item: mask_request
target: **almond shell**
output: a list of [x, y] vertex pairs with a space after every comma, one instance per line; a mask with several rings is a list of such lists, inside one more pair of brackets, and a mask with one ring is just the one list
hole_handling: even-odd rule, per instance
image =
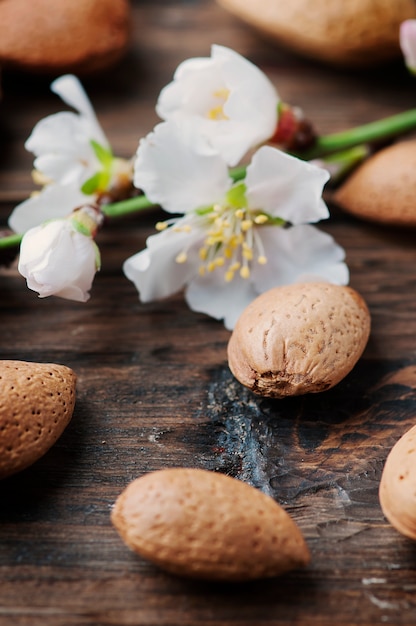
[[4, 478], [30, 466], [47, 452], [60, 436], [72, 417], [75, 401], [76, 374], [69, 368], [62, 365], [47, 363], [37, 363], [13, 360], [1, 360], [0, 365], [0, 478]]
[[135, 552], [169, 572], [182, 576], [215, 580], [238, 581], [275, 576], [292, 569], [305, 566], [309, 562], [310, 554], [300, 530], [288, 514], [270, 497], [241, 481], [222, 474], [200, 469], [172, 468], [146, 474], [130, 483], [117, 499], [111, 515], [112, 521], [125, 543]]

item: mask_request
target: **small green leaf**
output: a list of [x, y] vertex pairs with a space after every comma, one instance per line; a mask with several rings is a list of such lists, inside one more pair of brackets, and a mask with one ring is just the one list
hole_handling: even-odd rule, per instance
[[102, 173], [98, 172], [93, 175], [93, 176], [83, 183], [81, 190], [85, 195], [91, 195], [99, 188], [101, 179], [101, 174]]
[[237, 208], [247, 208], [246, 188], [247, 190], [245, 183], [240, 182], [229, 189], [226, 195], [226, 199], [227, 203], [230, 207]]
[[110, 169], [113, 159], [113, 155], [111, 150], [104, 147], [93, 139], [90, 142], [90, 143], [99, 162], [103, 165], [105, 169]]

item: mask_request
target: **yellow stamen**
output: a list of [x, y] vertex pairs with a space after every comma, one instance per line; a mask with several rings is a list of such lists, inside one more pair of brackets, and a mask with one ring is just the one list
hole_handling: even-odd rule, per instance
[[229, 117], [224, 113], [223, 106], [228, 98], [229, 94], [229, 89], [223, 88], [213, 92], [213, 96], [221, 101], [221, 103], [213, 107], [208, 111], [207, 115], [208, 119], [215, 120], [225, 120]]
[[257, 260], [259, 264], [263, 265], [267, 264], [267, 260], [266, 256], [262, 255], [260, 256], [259, 256]]
[[254, 218], [254, 222], [259, 225], [265, 224], [268, 220], [269, 219], [267, 215], [263, 214], [259, 214]]
[[192, 230], [190, 225], [188, 224], [186, 224], [182, 226], [176, 226], [172, 227], [172, 231], [175, 232], [183, 232], [188, 233]]
[[225, 275], [224, 277], [226, 282], [231, 282], [233, 280], [234, 276], [234, 272], [233, 272], [229, 270], [225, 273]]
[[241, 224], [241, 229], [242, 227], [243, 232], [247, 232], [253, 225], [253, 221], [250, 219], [245, 219], [247, 220], [243, 220]]
[[156, 230], [161, 231], [166, 230], [168, 226], [169, 225], [165, 222], [157, 222], [155, 226]]
[[251, 261], [253, 258], [253, 250], [250, 248], [248, 247], [244, 248], [243, 246], [243, 257], [247, 260]]
[[250, 271], [247, 265], [245, 265], [241, 268], [240, 272], [240, 276], [245, 279], [249, 278], [250, 274]]
[[176, 262], [179, 264], [182, 264], [186, 262], [187, 260], [187, 254], [184, 252], [182, 252], [178, 254], [176, 258]]

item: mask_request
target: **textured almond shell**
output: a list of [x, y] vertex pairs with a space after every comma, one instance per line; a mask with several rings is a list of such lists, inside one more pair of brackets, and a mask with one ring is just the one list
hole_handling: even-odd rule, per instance
[[265, 34], [299, 53], [333, 64], [348, 66], [366, 66], [400, 56], [399, 37], [399, 29], [402, 21], [416, 17], [416, 3], [412, 0], [248, 0], [217, 0], [221, 6]]
[[91, 73], [109, 67], [119, 60], [125, 52], [128, 44], [130, 25], [130, 6], [127, 0], [0, 0], [0, 22], [2, 26], [2, 34], [0, 40], [0, 60], [2, 65], [20, 69], [42, 72], [74, 72], [80, 74]]
[[172, 468], [147, 474], [130, 483], [118, 498], [112, 512], [112, 521], [124, 541], [132, 550], [166, 570], [179, 575], [215, 580], [246, 580], [278, 575], [288, 570], [304, 566], [310, 561], [309, 551], [300, 530], [286, 512], [271, 498], [245, 483], [225, 475], [199, 469]]
[[350, 372], [365, 348], [370, 332], [370, 314], [362, 297], [352, 288], [325, 283], [306, 283], [273, 288], [258, 297], [242, 312], [228, 343], [228, 363], [233, 374], [241, 383], [260, 395], [278, 398], [294, 395], [324, 391], [334, 386]]
[[360, 218], [382, 223], [412, 227], [416, 226], [416, 140], [409, 140], [396, 143], [377, 152], [352, 173], [333, 195], [333, 200], [346, 211]]
[[2, 360], [0, 364], [0, 479], [24, 469], [32, 464], [46, 453], [62, 433], [72, 416], [75, 402], [76, 375], [71, 369], [63, 365], [36, 363], [12, 360]]
[[380, 505], [384, 514], [391, 524], [402, 534], [416, 540], [416, 425], [401, 437], [391, 450], [385, 463], [380, 483], [379, 492]]

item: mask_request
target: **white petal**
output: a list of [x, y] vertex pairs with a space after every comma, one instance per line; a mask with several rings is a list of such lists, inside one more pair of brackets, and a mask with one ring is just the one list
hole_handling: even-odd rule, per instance
[[87, 202], [91, 197], [83, 194], [77, 187], [56, 185], [51, 184], [47, 186], [39, 193], [31, 197], [15, 207], [10, 216], [8, 221], [9, 227], [17, 233], [25, 233], [30, 229], [48, 220], [65, 217], [71, 213], [74, 209]]
[[79, 80], [73, 75], [64, 75], [52, 82], [51, 87], [52, 91], [61, 97], [64, 102], [78, 111], [83, 116], [89, 120], [90, 127], [93, 133], [92, 137], [102, 145], [108, 147], [108, 141], [99, 123], [94, 110], [88, 97]]
[[[147, 248], [126, 260], [123, 265], [124, 274], [135, 284], [142, 302], [149, 302], [167, 297], [179, 291], [198, 271], [199, 260], [198, 251], [204, 236], [204, 232], [194, 228], [190, 233], [173, 231], [172, 228], [149, 237], [147, 241]], [[184, 263], [177, 263], [176, 258], [179, 253], [186, 250], [189, 260]], [[184, 221], [178, 220], [178, 226]]]
[[224, 281], [224, 273], [217, 270], [213, 271], [201, 277], [197, 276], [191, 281], [186, 291], [185, 295], [187, 303], [192, 310], [206, 314], [216, 319], [223, 319], [225, 327], [229, 330], [232, 330], [237, 320], [246, 306], [258, 295], [254, 283], [236, 275], [232, 281], [228, 282]]
[[414, 73], [416, 70], [416, 19], [409, 19], [402, 22], [400, 26], [400, 46], [404, 57], [405, 63], [409, 70]]
[[156, 126], [153, 132], [140, 142], [135, 163], [134, 184], [145, 192], [151, 202], [159, 204], [167, 211], [174, 213], [185, 213], [202, 206], [208, 206], [222, 199], [231, 184], [226, 164], [201, 138], [194, 134], [192, 125], [184, 124], [178, 126], [171, 121]]
[[323, 188], [330, 176], [327, 171], [269, 146], [264, 146], [257, 151], [253, 157], [251, 164], [247, 167], [247, 173], [245, 181], [247, 188], [247, 197], [250, 208], [263, 210], [271, 214], [282, 218], [294, 224], [298, 224], [317, 221], [329, 217], [328, 209], [322, 199]]
[[274, 287], [309, 280], [325, 280], [338, 284], [347, 284], [349, 279], [348, 268], [344, 262], [345, 252], [342, 247], [338, 245], [330, 235], [319, 230], [311, 225], [299, 225], [286, 229], [275, 227], [261, 227], [259, 231], [267, 259], [267, 263], [263, 266], [253, 262], [252, 271], [252, 279], [260, 293]]

